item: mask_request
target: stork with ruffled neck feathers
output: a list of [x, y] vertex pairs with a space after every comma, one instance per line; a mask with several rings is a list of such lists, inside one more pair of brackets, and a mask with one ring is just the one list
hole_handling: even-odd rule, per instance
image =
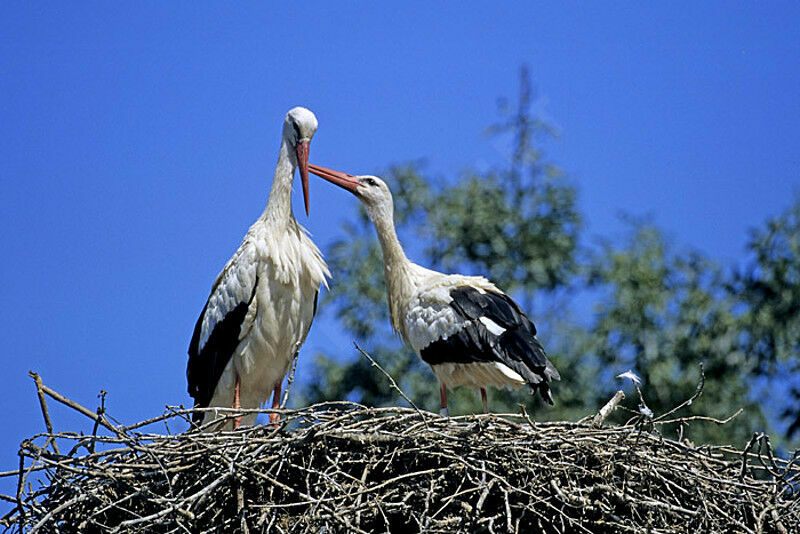
[[[196, 323], [190, 344], [187, 368], [188, 389], [196, 407], [259, 408], [273, 392], [272, 409], [279, 408], [282, 382], [290, 364], [305, 340], [316, 311], [319, 288], [330, 274], [319, 250], [293, 216], [291, 205], [292, 180], [296, 169], [300, 170], [306, 214], [309, 208], [308, 193], [308, 165], [309, 145], [318, 125], [316, 117], [307, 108], [295, 107], [285, 117], [278, 160], [266, 209], [249, 229], [240, 246], [216, 278], [205, 306]], [[193, 414], [194, 420], [203, 423], [222, 417], [224, 413], [210, 410]], [[226, 427], [255, 424], [256, 413], [233, 419]], [[278, 416], [272, 413], [269, 420], [276, 423]]]

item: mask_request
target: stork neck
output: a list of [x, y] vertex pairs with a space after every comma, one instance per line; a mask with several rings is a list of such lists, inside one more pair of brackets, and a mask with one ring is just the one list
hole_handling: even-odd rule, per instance
[[378, 213], [370, 210], [370, 216], [373, 221], [382, 249], [384, 264], [384, 272], [387, 289], [387, 297], [391, 324], [395, 330], [405, 337], [402, 306], [409, 301], [416, 287], [416, 282], [414, 264], [407, 258], [397, 237], [390, 206], [388, 212]]
[[382, 248], [385, 265], [389, 266], [402, 268], [410, 263], [406, 256], [397, 236], [393, 220], [392, 212], [387, 214], [383, 213], [378, 216], [376, 214], [370, 213], [372, 219]]
[[278, 160], [266, 208], [262, 216], [266, 221], [275, 225], [286, 225], [293, 216], [291, 202], [292, 183], [296, 165], [293, 160], [290, 152], [291, 148], [288, 142], [284, 139], [281, 144]]

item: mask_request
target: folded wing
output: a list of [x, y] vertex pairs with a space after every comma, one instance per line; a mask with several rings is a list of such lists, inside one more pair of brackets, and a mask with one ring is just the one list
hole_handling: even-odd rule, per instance
[[[238, 345], [253, 323], [257, 303], [255, 302], [258, 277], [256, 271], [255, 248], [245, 243], [231, 259], [216, 280], [205, 306], [196, 323], [188, 351], [189, 357], [187, 369], [188, 392], [194, 399], [194, 407], [207, 407], [213, 396], [219, 380], [225, 368], [233, 356]], [[193, 414], [194, 420], [201, 420], [202, 414]]]
[[473, 363], [499, 363], [517, 373], [534, 391], [538, 390], [543, 399], [552, 404], [548, 381], [561, 379], [558, 372], [547, 359], [543, 348], [536, 336], [536, 328], [512, 299], [505, 294], [465, 285], [452, 288], [449, 293], [451, 301], [446, 305], [431, 303], [426, 312], [421, 305], [416, 314], [417, 324], [424, 315], [435, 320], [429, 320], [429, 334], [426, 345], [418, 349], [423, 360], [432, 365], [448, 363], [468, 364]]

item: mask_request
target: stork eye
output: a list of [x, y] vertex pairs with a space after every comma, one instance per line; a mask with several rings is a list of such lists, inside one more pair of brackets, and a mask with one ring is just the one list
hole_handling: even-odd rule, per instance
[[376, 186], [377, 184], [377, 183], [374, 179], [370, 178], [366, 178], [368, 179], [365, 179], [365, 183], [370, 186]]
[[292, 121], [292, 124], [297, 137], [297, 139], [300, 139], [302, 137], [300, 131], [298, 124], [294, 121]]

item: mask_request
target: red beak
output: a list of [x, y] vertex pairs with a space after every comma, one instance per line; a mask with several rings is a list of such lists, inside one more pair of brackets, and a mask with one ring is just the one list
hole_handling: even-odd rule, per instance
[[324, 179], [349, 191], [359, 197], [358, 189], [359, 183], [353, 175], [311, 164], [308, 167], [310, 172]]
[[296, 154], [301, 178], [303, 193], [305, 209], [307, 216], [309, 215], [309, 187], [308, 174], [309, 166], [308, 162], [309, 156], [309, 141], [304, 141], [296, 144]]

